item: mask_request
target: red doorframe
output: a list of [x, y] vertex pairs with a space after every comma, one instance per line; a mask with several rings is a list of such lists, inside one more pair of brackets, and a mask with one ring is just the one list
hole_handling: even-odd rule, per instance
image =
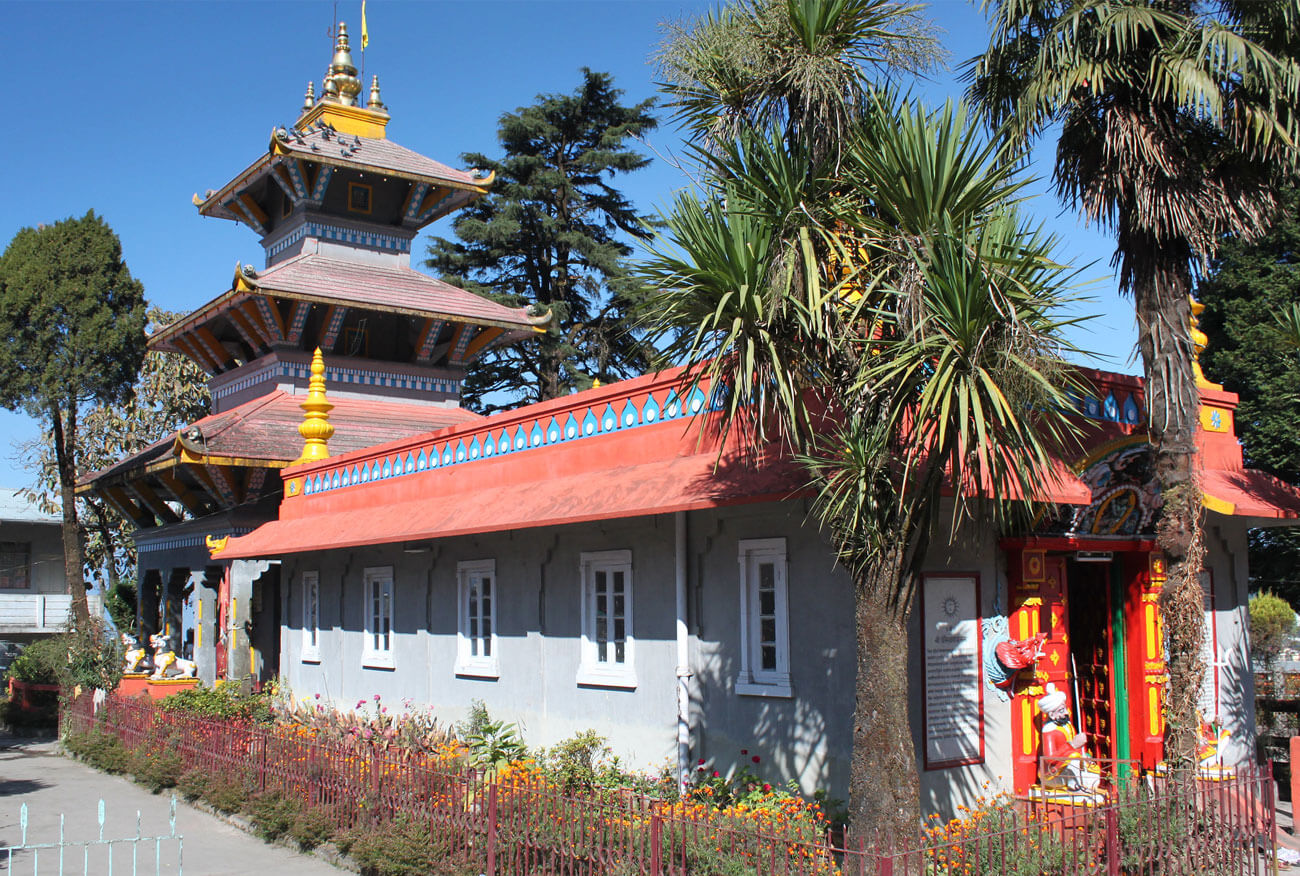
[[217, 634], [215, 638], [215, 676], [218, 680], [227, 678], [229, 651], [229, 616], [231, 583], [230, 579], [231, 568], [227, 565], [223, 570], [218, 590], [217, 607]]

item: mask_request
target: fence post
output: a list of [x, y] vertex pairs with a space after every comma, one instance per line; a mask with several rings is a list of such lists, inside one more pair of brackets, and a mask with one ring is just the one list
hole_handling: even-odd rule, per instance
[[652, 812], [650, 824], [650, 834], [651, 876], [662, 876], [662, 816], [657, 812]]
[[497, 805], [497, 786], [494, 779], [489, 782], [487, 789], [488, 795], [488, 823], [486, 843], [487, 847], [487, 860], [485, 876], [496, 876]]
[[1112, 801], [1105, 806], [1106, 836], [1106, 846], [1107, 872], [1108, 876], [1119, 876], [1121, 860], [1119, 837], [1118, 810]]

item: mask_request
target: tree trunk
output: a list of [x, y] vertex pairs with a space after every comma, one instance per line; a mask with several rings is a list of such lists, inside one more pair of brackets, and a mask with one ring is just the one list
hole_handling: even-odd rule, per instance
[[1204, 561], [1203, 506], [1195, 458], [1200, 398], [1193, 369], [1194, 351], [1191, 336], [1189, 294], [1191, 283], [1188, 257], [1152, 240], [1141, 242], [1141, 265], [1132, 273], [1139, 332], [1139, 347], [1144, 363], [1148, 417], [1155, 472], [1163, 502], [1157, 529], [1157, 544], [1165, 558], [1167, 579], [1159, 596], [1168, 656], [1168, 679], [1165, 701], [1166, 733], [1166, 760], [1184, 775], [1190, 774], [1197, 750], [1197, 702], [1205, 669], [1201, 653], [1204, 630], [1204, 605], [1200, 578]]
[[66, 429], [60, 409], [52, 405], [50, 410], [62, 509], [62, 535], [67, 593], [71, 596], [74, 625], [79, 629], [86, 629], [89, 617], [84, 578], [84, 555], [81, 530], [78, 520], [75, 495], [76, 471], [75, 452], [76, 430], [76, 414], [74, 409], [68, 412]]
[[887, 845], [906, 846], [917, 836], [919, 822], [919, 784], [909, 714], [907, 610], [897, 599], [902, 560], [901, 550], [892, 553], [888, 560], [855, 574], [855, 620], [857, 651], [853, 737], [850, 774], [850, 836], [867, 843], [880, 839]]

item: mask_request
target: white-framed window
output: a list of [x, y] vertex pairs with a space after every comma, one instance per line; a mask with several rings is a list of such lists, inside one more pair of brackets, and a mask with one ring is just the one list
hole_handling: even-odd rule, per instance
[[577, 679], [578, 684], [632, 688], [637, 684], [634, 667], [633, 601], [632, 559], [630, 550], [585, 553], [581, 554], [582, 626], [581, 659]]
[[315, 571], [303, 571], [301, 580], [302, 602], [302, 637], [301, 658], [302, 662], [321, 662], [320, 643], [319, 573]]
[[782, 697], [792, 697], [789, 657], [789, 632], [786, 542], [784, 538], [742, 540], [739, 544], [740, 596], [741, 665], [736, 684], [737, 694]]
[[460, 561], [457, 566], [459, 619], [457, 660], [455, 674], [493, 678], [499, 677], [499, 667], [495, 610], [497, 598], [495, 560]]
[[392, 626], [394, 594], [393, 567], [366, 568], [364, 572], [365, 612], [365, 636], [362, 658], [363, 666], [381, 668], [393, 668], [393, 633]]

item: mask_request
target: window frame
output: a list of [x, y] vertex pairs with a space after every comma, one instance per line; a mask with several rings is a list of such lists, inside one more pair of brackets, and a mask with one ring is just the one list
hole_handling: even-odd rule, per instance
[[[496, 572], [495, 558], [457, 562], [458, 602], [457, 657], [454, 671], [456, 675], [486, 678], [500, 678], [498, 631], [496, 609], [499, 599], [499, 582]], [[474, 580], [481, 581], [485, 578], [489, 581], [487, 623], [491, 632], [485, 640], [481, 634], [477, 637], [470, 637], [470, 586]], [[488, 654], [472, 654], [476, 641], [486, 642]], [[480, 588], [480, 602], [479, 629], [482, 630], [481, 593]]]
[[[393, 626], [395, 595], [395, 582], [392, 566], [368, 567], [363, 570], [364, 590], [363, 616], [365, 633], [363, 642], [362, 667], [390, 669], [395, 668], [394, 655], [395, 634]], [[374, 610], [377, 588], [384, 588], [387, 592], [387, 618], [380, 618]], [[377, 621], [387, 621], [386, 648], [377, 648], [374, 643], [377, 632]]]
[[16, 569], [21, 569], [23, 584], [18, 586], [8, 584], [0, 587], [0, 592], [31, 591], [33, 586], [33, 565], [32, 560], [33, 550], [32, 541], [6, 541], [0, 541], [0, 556], [4, 556], [3, 566], [0, 570], [0, 574], [6, 582], [19, 576], [2, 570], [11, 566]]
[[[583, 552], [580, 556], [581, 601], [581, 639], [580, 662], [576, 680], [578, 685], [636, 689], [634, 618], [634, 585], [631, 549], [605, 551]], [[609, 574], [623, 572], [624, 620], [624, 660], [620, 663], [599, 660], [600, 643], [596, 638], [596, 601], [595, 578], [600, 571]], [[611, 637], [604, 644], [606, 648], [614, 644]]]
[[[740, 539], [738, 546], [740, 611], [740, 669], [734, 685], [738, 695], [789, 698], [793, 696], [790, 666], [788, 581], [789, 575], [786, 538]], [[762, 669], [761, 616], [759, 610], [759, 588], [758, 564], [765, 559], [773, 559], [774, 577], [773, 581], [775, 633], [775, 669]]]
[[302, 617], [301, 662], [308, 663], [321, 663], [320, 636], [320, 616], [319, 571], [302, 571], [301, 579]]

